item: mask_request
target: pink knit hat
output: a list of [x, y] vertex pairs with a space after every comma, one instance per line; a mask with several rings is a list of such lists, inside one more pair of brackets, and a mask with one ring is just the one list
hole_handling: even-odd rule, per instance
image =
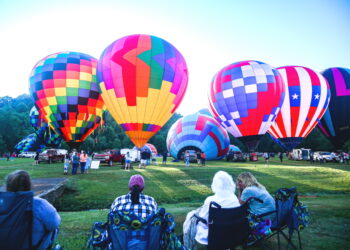
[[138, 175], [135, 175], [131, 176], [129, 182], [128, 186], [129, 190], [131, 190], [133, 186], [138, 185], [141, 190], [141, 192], [144, 188], [144, 178], [140, 175], [136, 174]]

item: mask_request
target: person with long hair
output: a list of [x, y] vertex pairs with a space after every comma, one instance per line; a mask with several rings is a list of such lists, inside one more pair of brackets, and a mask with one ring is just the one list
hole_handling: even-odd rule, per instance
[[[252, 212], [257, 215], [261, 215], [270, 212], [274, 211], [276, 209], [275, 205], [275, 201], [263, 185], [259, 183], [252, 173], [248, 172], [244, 172], [238, 175], [236, 183], [238, 188], [238, 197], [240, 204], [244, 204], [249, 198], [254, 197], [260, 199], [262, 203], [256, 200], [252, 200], [249, 205]], [[269, 219], [274, 221], [276, 215], [274, 214], [267, 215], [264, 219]]]
[[[239, 201], [235, 194], [236, 185], [233, 180], [231, 175], [226, 172], [222, 171], [218, 171], [213, 178], [212, 185], [211, 183], [211, 188], [214, 194], [206, 198], [206, 199], [198, 214], [200, 218], [201, 217], [208, 221], [209, 211], [209, 206], [212, 201], [216, 202], [223, 208], [230, 208], [239, 207], [240, 205]], [[195, 240], [199, 243], [203, 245], [208, 245], [208, 225], [200, 221], [197, 225], [197, 230]]]
[[154, 198], [150, 196], [143, 194], [144, 186], [145, 188], [145, 183], [144, 178], [140, 175], [134, 175], [130, 177], [128, 185], [129, 192], [128, 194], [117, 197], [112, 204], [110, 211], [127, 211], [132, 212], [136, 215], [142, 218], [146, 218], [153, 213], [156, 213], [157, 209], [157, 204]]
[[[35, 196], [33, 199], [33, 214], [32, 237], [32, 243], [33, 249], [46, 249], [52, 246], [57, 235], [61, 219], [55, 208], [46, 200]], [[31, 179], [27, 171], [21, 170], [17, 170], [7, 175], [6, 180], [6, 192], [15, 192], [30, 191], [32, 187]]]

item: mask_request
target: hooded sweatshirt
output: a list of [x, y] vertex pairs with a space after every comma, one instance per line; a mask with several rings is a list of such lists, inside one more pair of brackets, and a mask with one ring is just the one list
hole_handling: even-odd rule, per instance
[[[207, 197], [198, 215], [208, 221], [209, 209], [210, 202], [214, 201], [219, 204], [223, 208], [232, 208], [240, 206], [239, 200], [235, 194], [235, 190], [236, 186], [232, 179], [232, 177], [227, 173], [223, 171], [220, 171], [215, 174], [211, 187], [214, 195]], [[208, 244], [208, 226], [200, 221], [197, 226], [197, 231], [195, 239], [201, 244], [206, 245]]]

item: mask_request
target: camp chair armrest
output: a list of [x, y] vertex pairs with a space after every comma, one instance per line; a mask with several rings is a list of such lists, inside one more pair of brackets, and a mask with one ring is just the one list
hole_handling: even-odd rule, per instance
[[253, 200], [254, 200], [260, 203], [264, 203], [263, 202], [261, 199], [254, 197], [249, 197], [246, 201], [246, 203], [248, 203], [252, 201]]
[[203, 218], [196, 214], [194, 214], [194, 215], [198, 221], [199, 221], [207, 225], [208, 224], [207, 220]]
[[258, 215], [256, 216], [260, 218], [276, 213], [277, 215], [277, 210], [273, 210], [273, 211], [268, 212]]

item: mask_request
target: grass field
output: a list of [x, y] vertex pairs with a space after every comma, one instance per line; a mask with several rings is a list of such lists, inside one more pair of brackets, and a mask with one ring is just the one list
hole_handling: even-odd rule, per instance
[[[349, 249], [350, 239], [350, 176], [350, 165], [334, 164], [311, 165], [307, 162], [286, 161], [282, 164], [276, 160], [271, 160], [267, 167], [263, 161], [242, 163], [228, 163], [224, 161], [208, 162], [207, 167], [200, 167], [194, 164], [188, 168], [184, 167], [183, 163], [170, 163], [166, 165], [149, 166], [146, 170], [135, 169], [129, 172], [120, 169], [119, 165], [111, 167], [102, 166], [97, 170], [90, 170], [89, 174], [72, 176], [68, 176], [67, 188], [62, 198], [54, 204], [59, 211], [62, 219], [58, 241], [65, 249], [84, 249], [93, 221], [105, 221], [109, 206], [116, 197], [127, 192], [127, 184], [130, 176], [136, 173], [142, 174], [145, 178], [146, 186], [144, 192], [154, 197], [159, 206], [174, 214], [177, 223], [176, 232], [181, 234], [183, 222], [187, 213], [200, 205], [211, 192], [210, 186], [212, 178], [217, 171], [224, 170], [231, 174], [234, 178], [243, 171], [251, 171], [258, 179], [272, 193], [279, 188], [296, 186], [303, 202], [308, 205], [312, 218], [311, 226], [302, 231], [303, 249]], [[63, 164], [41, 164], [37, 166], [31, 166], [32, 160], [26, 159], [16, 159], [9, 162], [2, 160], [0, 164], [0, 184], [3, 184], [4, 177], [10, 172], [17, 169], [25, 169], [35, 178], [63, 177]], [[268, 245], [272, 250], [276, 248], [276, 242], [273, 238]]]

